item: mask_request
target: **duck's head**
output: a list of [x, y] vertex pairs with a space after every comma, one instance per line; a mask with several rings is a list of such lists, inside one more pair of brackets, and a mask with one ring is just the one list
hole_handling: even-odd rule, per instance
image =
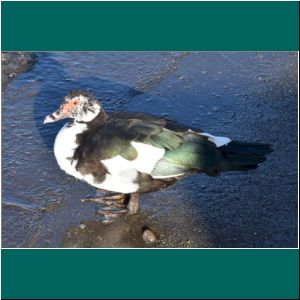
[[67, 118], [71, 118], [76, 121], [83, 122], [88, 122], [92, 120], [100, 113], [101, 109], [101, 104], [92, 93], [86, 91], [76, 90], [71, 92], [65, 96], [62, 103], [56, 111], [49, 115], [44, 118], [44, 123], [50, 123], [55, 122], [59, 120]]

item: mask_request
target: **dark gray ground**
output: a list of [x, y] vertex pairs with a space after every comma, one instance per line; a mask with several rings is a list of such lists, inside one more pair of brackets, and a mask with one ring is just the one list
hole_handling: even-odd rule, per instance
[[[9, 84], [6, 77], [8, 67], [3, 63], [2, 129], [2, 247], [297, 247], [297, 165], [297, 104], [297, 53], [213, 52], [182, 53], [178, 52], [134, 53], [121, 52], [95, 53], [36, 53], [37, 61], [30, 70], [17, 76]], [[90, 88], [100, 97], [107, 110], [143, 111], [176, 119], [180, 122], [199, 127], [212, 134], [226, 136], [238, 140], [271, 143], [275, 151], [270, 155], [268, 160], [256, 170], [240, 173], [227, 173], [215, 178], [200, 174], [186, 179], [166, 190], [141, 196], [141, 213], [110, 225], [100, 224], [95, 214], [96, 204], [83, 203], [79, 200], [94, 192], [93, 188], [66, 175], [57, 166], [52, 149], [55, 135], [64, 122], [47, 126], [42, 125], [43, 117], [54, 110], [65, 93], [74, 88]], [[142, 240], [141, 231], [144, 224], [152, 229], [158, 239], [153, 244], [147, 244]]]

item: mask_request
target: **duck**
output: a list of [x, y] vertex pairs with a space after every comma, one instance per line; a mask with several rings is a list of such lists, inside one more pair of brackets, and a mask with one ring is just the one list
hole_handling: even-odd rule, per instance
[[108, 223], [120, 218], [137, 213], [139, 209], [139, 194], [157, 191], [168, 187], [188, 176], [199, 173], [211, 176], [216, 176], [224, 172], [238, 171], [242, 172], [256, 169], [273, 150], [270, 144], [237, 141], [226, 137], [209, 134], [200, 129], [185, 125], [169, 119], [141, 112], [106, 112], [95, 94], [85, 90], [75, 90], [68, 93], [63, 99], [61, 104], [56, 111], [45, 117], [44, 124], [52, 123], [64, 119], [69, 119], [57, 134], [54, 144], [54, 153], [58, 166], [66, 173], [96, 188], [99, 197], [89, 197], [82, 200], [100, 203], [104, 207], [99, 211], [104, 217], [103, 221]]

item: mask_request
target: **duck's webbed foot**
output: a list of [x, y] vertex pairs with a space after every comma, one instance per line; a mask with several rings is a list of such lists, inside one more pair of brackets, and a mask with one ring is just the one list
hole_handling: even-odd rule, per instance
[[101, 214], [104, 218], [102, 221], [105, 223], [110, 223], [114, 221], [118, 220], [124, 217], [137, 213], [139, 208], [138, 199], [138, 194], [121, 194], [113, 193], [107, 194], [107, 193], [102, 196], [92, 197], [87, 198], [82, 200], [82, 202], [92, 202], [103, 205], [102, 209], [97, 210], [97, 214]]
[[96, 194], [98, 195], [94, 197], [88, 197], [84, 199], [80, 200], [83, 202], [93, 202], [95, 203], [104, 205], [110, 207], [108, 206], [113, 206], [123, 208], [125, 208], [124, 199], [124, 194], [112, 193], [108, 193], [102, 194], [104, 193], [100, 194]]

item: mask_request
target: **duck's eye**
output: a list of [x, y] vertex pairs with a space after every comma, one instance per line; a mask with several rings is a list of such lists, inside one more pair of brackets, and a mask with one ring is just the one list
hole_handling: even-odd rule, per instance
[[76, 105], [74, 106], [78, 105], [78, 101], [76, 99], [73, 103], [73, 105]]

